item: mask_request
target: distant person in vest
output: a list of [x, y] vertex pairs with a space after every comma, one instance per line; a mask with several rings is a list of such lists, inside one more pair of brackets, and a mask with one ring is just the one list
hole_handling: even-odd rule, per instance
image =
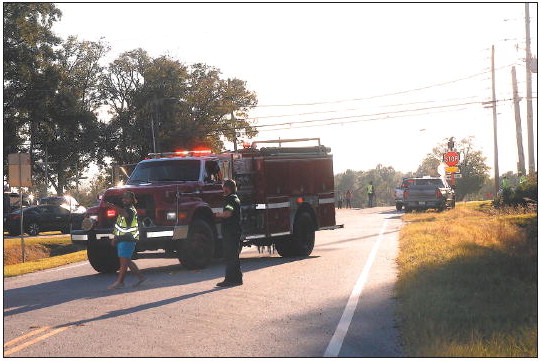
[[217, 213], [216, 217], [222, 219], [223, 251], [224, 259], [226, 263], [225, 275], [225, 279], [217, 284], [218, 287], [228, 287], [242, 285], [243, 283], [242, 278], [243, 276], [241, 271], [239, 255], [241, 250], [241, 241], [240, 208], [241, 206], [240, 201], [236, 194], [237, 189], [236, 184], [233, 180], [228, 179], [224, 181], [223, 188], [225, 199], [222, 213]]
[[123, 287], [128, 267], [138, 277], [138, 281], [133, 286], [138, 286], [144, 282], [145, 278], [137, 266], [131, 259], [132, 255], [135, 250], [135, 246], [136, 242], [139, 238], [139, 232], [137, 216], [137, 212], [134, 205], [137, 203], [134, 193], [127, 191], [121, 197], [123, 208], [116, 208], [119, 213], [117, 217], [113, 232], [114, 236], [111, 244], [117, 247], [117, 252], [120, 262], [120, 268], [116, 282], [109, 286], [108, 289], [117, 289]]
[[372, 181], [370, 181], [368, 187], [367, 185], [368, 201], [368, 207], [373, 207], [374, 205], [374, 203], [375, 189]]

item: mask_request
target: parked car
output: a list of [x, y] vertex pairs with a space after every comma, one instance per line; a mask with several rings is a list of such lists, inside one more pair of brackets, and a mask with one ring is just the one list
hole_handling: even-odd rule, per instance
[[454, 208], [455, 204], [455, 192], [447, 183], [445, 179], [426, 176], [421, 178], [413, 178], [413, 183], [403, 192], [403, 201], [405, 212], [410, 212], [413, 210], [418, 210], [435, 209], [442, 211], [450, 208]]
[[71, 212], [77, 213], [84, 212], [86, 210], [82, 210], [79, 208], [85, 208], [80, 205], [76, 199], [68, 195], [62, 196], [53, 196], [41, 198], [40, 203], [42, 205], [53, 205], [62, 206], [67, 209], [71, 209]]
[[[60, 231], [63, 233], [70, 233], [70, 222], [74, 228], [81, 228], [81, 224], [86, 210], [84, 207], [80, 207], [74, 212], [70, 212], [69, 207], [65, 207], [57, 205], [39, 205], [23, 209], [23, 228], [25, 233], [34, 236], [45, 231]], [[12, 237], [20, 234], [21, 211], [17, 210], [7, 215], [5, 223], [6, 229]]]

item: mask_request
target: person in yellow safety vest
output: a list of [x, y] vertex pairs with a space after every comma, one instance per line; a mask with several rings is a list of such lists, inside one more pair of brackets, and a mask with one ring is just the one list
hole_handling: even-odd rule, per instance
[[113, 231], [114, 237], [111, 244], [117, 248], [117, 253], [120, 263], [120, 268], [116, 282], [109, 286], [108, 289], [115, 289], [124, 287], [124, 280], [126, 276], [128, 267], [138, 278], [138, 281], [132, 286], [138, 286], [144, 282], [145, 278], [135, 263], [131, 259], [132, 255], [135, 250], [135, 246], [136, 242], [139, 238], [139, 232], [137, 216], [137, 212], [134, 205], [137, 203], [134, 193], [127, 191], [122, 196], [121, 200], [124, 208], [120, 208]]
[[372, 181], [370, 181], [368, 187], [367, 185], [368, 201], [368, 207], [373, 207], [374, 205], [374, 203], [375, 189]]

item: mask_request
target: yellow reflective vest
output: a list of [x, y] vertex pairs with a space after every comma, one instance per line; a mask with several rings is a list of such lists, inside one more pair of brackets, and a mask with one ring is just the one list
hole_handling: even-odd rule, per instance
[[139, 238], [139, 231], [138, 227], [137, 212], [133, 205], [130, 209], [132, 210], [134, 215], [132, 221], [130, 225], [127, 224], [127, 220], [121, 215], [117, 217], [113, 232], [114, 236], [121, 236], [125, 234], [130, 233], [137, 241]]

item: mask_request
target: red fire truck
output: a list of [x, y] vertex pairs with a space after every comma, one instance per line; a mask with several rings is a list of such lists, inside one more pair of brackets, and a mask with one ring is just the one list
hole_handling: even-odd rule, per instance
[[[214, 257], [221, 257], [221, 224], [214, 214], [222, 211], [223, 194], [221, 185], [224, 179], [234, 179], [238, 186], [238, 195], [241, 201], [242, 238], [244, 246], [274, 246], [280, 256], [309, 256], [313, 250], [316, 230], [322, 230], [338, 228], [335, 222], [333, 160], [330, 149], [320, 144], [318, 138], [254, 142], [251, 147], [236, 151], [213, 154], [205, 150], [180, 151], [172, 153], [150, 154], [149, 158], [138, 163], [125, 185], [109, 189], [103, 195], [99, 206], [88, 208], [82, 229], [72, 231], [72, 242], [87, 245], [88, 259], [97, 272], [114, 272], [120, 268], [115, 249], [109, 244], [117, 214], [114, 206], [121, 206], [121, 195], [128, 190], [134, 192], [138, 201], [136, 206], [140, 227], [140, 238], [133, 258], [163, 258], [176, 257], [188, 269], [205, 268]], [[317, 141], [317, 146], [284, 146], [303, 141]], [[261, 144], [276, 144], [259, 148]]]

